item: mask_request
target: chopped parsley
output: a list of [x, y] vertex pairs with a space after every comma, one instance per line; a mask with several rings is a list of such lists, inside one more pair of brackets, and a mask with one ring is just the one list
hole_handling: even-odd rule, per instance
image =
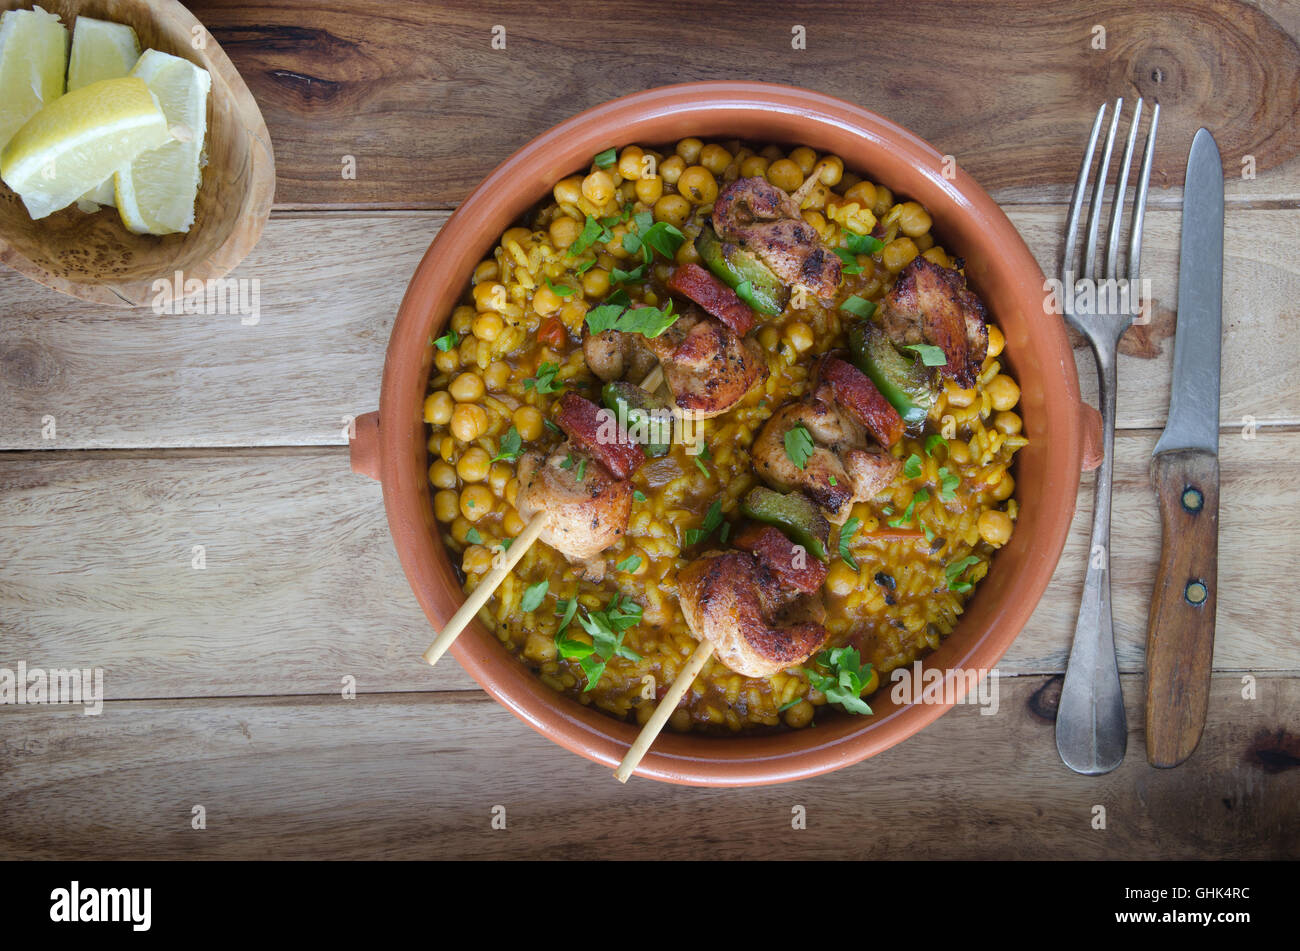
[[841, 271], [845, 274], [851, 275], [860, 273], [865, 269], [857, 261], [856, 255], [849, 250], [842, 248], [834, 248], [833, 251], [841, 261]]
[[571, 296], [575, 293], [574, 289], [565, 285], [554, 285], [548, 277], [545, 282], [547, 287], [554, 293], [562, 298]]
[[472, 527], [466, 532], [466, 540], [472, 544], [481, 544], [483, 540], [481, 535], [476, 528]]
[[617, 159], [616, 149], [612, 147], [595, 155], [593, 161], [596, 166], [602, 168], [607, 168], [613, 165]]
[[576, 477], [578, 482], [582, 482], [585, 477], [585, 472], [587, 460], [584, 456], [579, 462]]
[[942, 501], [955, 501], [955, 490], [961, 481], [960, 477], [952, 473], [945, 467], [941, 467], [938, 471], [941, 487], [939, 496]]
[[901, 517], [890, 520], [888, 524], [892, 527], [899, 528], [912, 524], [914, 511], [915, 506], [919, 503], [924, 504], [929, 498], [929, 493], [927, 489], [921, 487], [913, 496]]
[[793, 707], [802, 702], [803, 702], [804, 698], [800, 696], [796, 696], [796, 697], [778, 708], [778, 712], [783, 712]]
[[910, 479], [916, 478], [921, 474], [922, 468], [922, 461], [919, 455], [913, 453], [906, 460], [903, 468], [903, 472], [906, 477]]
[[711, 459], [711, 453], [706, 443], [699, 452], [692, 455], [694, 463], [706, 478], [710, 478], [711, 474], [705, 463]]
[[644, 263], [630, 271], [625, 271], [617, 267], [612, 268], [610, 275], [611, 281], [617, 284], [634, 283], [638, 283], [644, 281], [646, 274], [646, 266]]
[[526, 612], [535, 611], [541, 604], [549, 588], [549, 580], [544, 580], [536, 584], [528, 586], [525, 590], [520, 602], [522, 609]]
[[814, 443], [809, 431], [803, 423], [798, 423], [786, 432], [784, 436], [784, 444], [787, 456], [796, 467], [803, 470], [813, 451]]
[[949, 591], [960, 593], [970, 591], [973, 585], [967, 581], [958, 581], [959, 577], [970, 567], [978, 563], [980, 559], [973, 555], [969, 555], [946, 566], [944, 572]]
[[923, 365], [930, 367], [947, 366], [947, 359], [941, 348], [927, 344], [909, 344], [902, 348], [915, 351], [921, 358]]
[[586, 215], [584, 229], [576, 240], [570, 246], [567, 252], [567, 257], [575, 257], [584, 251], [598, 240], [607, 242], [613, 238], [607, 228], [590, 215]]
[[449, 330], [447, 333], [433, 341], [434, 345], [442, 352], [447, 352], [459, 344], [459, 335], [453, 330]]
[[697, 529], [687, 529], [684, 534], [685, 545], [689, 547], [707, 539], [723, 522], [720, 501], [714, 500], [707, 511], [701, 527]]
[[823, 675], [816, 671], [805, 668], [805, 672], [814, 688], [825, 695], [828, 701], [838, 704], [848, 713], [866, 715], [872, 714], [871, 708], [861, 699], [861, 694], [871, 680], [872, 664], [863, 665], [858, 651], [850, 647], [841, 647], [820, 653], [815, 659], [815, 663], [829, 671], [829, 675]]
[[855, 254], [876, 254], [884, 248], [885, 242], [878, 238], [845, 230], [844, 235], [848, 250]]
[[534, 389], [541, 395], [557, 392], [563, 389], [563, 383], [556, 383], [555, 378], [560, 368], [557, 364], [549, 361], [544, 361], [537, 369], [535, 376], [524, 381], [524, 390]]
[[521, 437], [516, 427], [512, 424], [507, 432], [498, 445], [498, 453], [489, 460], [493, 462], [502, 461], [512, 461], [519, 456], [522, 445]]
[[841, 559], [855, 571], [859, 570], [859, 566], [852, 554], [850, 546], [853, 537], [862, 522], [856, 517], [850, 517], [840, 529], [839, 538], [839, 552]]
[[928, 456], [932, 456], [935, 449], [941, 445], [946, 448], [948, 444], [947, 440], [940, 434], [936, 433], [930, 435], [927, 439], [925, 445], [925, 451]]
[[639, 555], [634, 554], [629, 556], [624, 560], [616, 565], [616, 570], [624, 572], [633, 572], [637, 571], [641, 564], [641, 559]]
[[[594, 688], [604, 673], [607, 663], [616, 656], [639, 662], [641, 656], [622, 644], [627, 629], [639, 623], [642, 616], [642, 606], [616, 592], [603, 611], [588, 611], [585, 616], [577, 616], [578, 605], [576, 597], [556, 606], [561, 608], [562, 622], [554, 638], [559, 657], [577, 660], [587, 677], [585, 692]], [[564, 633], [574, 617], [593, 640], [590, 644], [575, 638], [570, 638]]]
[[633, 491], [633, 497], [634, 501], [639, 502], [647, 502], [647, 496], [640, 490], [638, 489]]
[[604, 303], [591, 310], [586, 316], [586, 323], [591, 333], [599, 333], [612, 329], [624, 332], [638, 333], [648, 338], [654, 338], [661, 334], [677, 320], [680, 315], [673, 313], [671, 298], [663, 310], [651, 307], [630, 308], [620, 303]]
[[876, 309], [876, 304], [857, 295], [852, 295], [840, 304], [840, 309], [853, 315], [860, 318], [866, 318], [872, 315]]

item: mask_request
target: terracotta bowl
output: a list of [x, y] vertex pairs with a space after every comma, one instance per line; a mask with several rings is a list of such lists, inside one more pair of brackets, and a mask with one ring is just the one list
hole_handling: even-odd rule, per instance
[[[127, 230], [112, 207], [87, 216], [73, 206], [33, 222], [17, 194], [0, 182], [0, 261], [59, 292], [102, 304], [134, 307], [169, 302], [173, 295], [153, 285], [159, 279], [174, 285], [178, 270], [186, 281], [217, 280], [235, 267], [257, 243], [271, 210], [275, 180], [273, 151], [263, 118], [253, 96], [215, 39], [184, 6], [172, 0], [36, 0], [36, 4], [57, 15], [71, 32], [78, 14], [133, 26], [143, 50], [152, 48], [191, 60], [211, 73], [206, 150], [208, 158], [196, 203], [196, 219], [188, 233], [163, 236], [135, 235]], [[33, 0], [0, 0], [0, 10], [33, 8]]]
[[[808, 90], [753, 82], [715, 82], [671, 86], [634, 94], [584, 112], [539, 136], [502, 163], [465, 201], [437, 236], [415, 272], [395, 321], [384, 369], [379, 411], [358, 418], [351, 459], [354, 470], [381, 480], [389, 524], [407, 577], [434, 628], [440, 628], [464, 600], [432, 512], [422, 405], [433, 359], [429, 339], [439, 335], [471, 274], [505, 229], [549, 192], [555, 182], [588, 166], [592, 155], [614, 145], [668, 143], [689, 136], [800, 144], [841, 155], [849, 168], [927, 206], [943, 246], [965, 258], [968, 277], [1006, 336], [1006, 361], [1022, 387], [1021, 410], [1030, 444], [1017, 454], [1018, 527], [1010, 543], [999, 551], [958, 627], [924, 662], [926, 668], [993, 669], [1028, 619], [1047, 586], [1065, 542], [1088, 446], [1096, 446], [1097, 414], [1080, 402], [1075, 365], [1061, 319], [1044, 314], [1044, 275], [1012, 224], [983, 190], [960, 169], [947, 179], [941, 154], [911, 133], [858, 106]], [[811, 729], [753, 736], [718, 737], [664, 733], [641, 764], [637, 774], [664, 781], [704, 785], [752, 785], [788, 781], [841, 768], [887, 749], [939, 718], [952, 704], [894, 704], [883, 690], [872, 699], [872, 717], [831, 716]], [[549, 690], [476, 620], [457, 641], [451, 651], [483, 688], [525, 722], [563, 746], [601, 764], [616, 766], [638, 730]], [[427, 645], [412, 644], [413, 657]]]

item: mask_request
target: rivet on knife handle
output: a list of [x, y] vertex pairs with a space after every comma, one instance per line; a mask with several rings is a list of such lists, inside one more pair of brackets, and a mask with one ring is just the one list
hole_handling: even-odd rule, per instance
[[1150, 612], [1147, 641], [1147, 683], [1146, 728], [1148, 761], [1155, 767], [1173, 767], [1187, 759], [1197, 747], [1205, 723], [1211, 677], [1217, 594], [1217, 563], [1219, 470], [1217, 456], [1199, 451], [1176, 451], [1159, 454], [1153, 461], [1153, 481], [1159, 494], [1162, 525], [1162, 547]]

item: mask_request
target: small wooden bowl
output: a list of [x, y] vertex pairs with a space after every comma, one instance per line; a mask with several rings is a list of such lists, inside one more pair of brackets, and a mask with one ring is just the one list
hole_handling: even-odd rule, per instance
[[[152, 48], [185, 58], [211, 73], [206, 152], [208, 157], [197, 199], [195, 222], [188, 233], [160, 237], [131, 234], [111, 207], [89, 215], [72, 206], [34, 222], [14, 192], [0, 182], [0, 260], [54, 290], [92, 302], [121, 306], [140, 306], [172, 300], [170, 290], [160, 293], [153, 283], [164, 279], [172, 289], [177, 271], [183, 276], [176, 296], [187, 281], [218, 279], [237, 265], [257, 243], [269, 214], [274, 192], [274, 157], [265, 122], [249, 90], [218, 43], [186, 8], [173, 0], [38, 0], [40, 7], [57, 14], [71, 31], [79, 14], [133, 26], [143, 50]], [[32, 0], [0, 0], [0, 9], [31, 9]]]

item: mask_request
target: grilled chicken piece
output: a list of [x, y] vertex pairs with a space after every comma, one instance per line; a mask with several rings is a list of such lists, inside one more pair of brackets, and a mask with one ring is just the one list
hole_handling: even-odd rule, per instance
[[548, 519], [539, 539], [561, 553], [571, 562], [582, 565], [589, 580], [599, 580], [604, 574], [604, 563], [597, 557], [626, 531], [631, 509], [633, 488], [630, 482], [616, 479], [595, 460], [586, 457], [570, 442], [564, 442], [544, 458], [541, 452], [532, 451], [521, 456], [518, 466], [519, 489], [515, 506], [521, 518], [528, 522], [537, 512], [546, 512]]
[[753, 252], [782, 280], [789, 284], [801, 284], [824, 303], [832, 304], [842, 276], [840, 259], [822, 242], [816, 230], [803, 220], [797, 203], [783, 191], [759, 177], [738, 179], [723, 190], [715, 202], [712, 217], [714, 228], [721, 238]]
[[760, 347], [756, 341], [740, 337], [719, 321], [693, 309], [685, 311], [661, 336], [645, 339], [645, 344], [659, 360], [678, 409], [692, 412], [696, 419], [708, 418], [725, 412], [741, 400], [750, 389], [765, 382], [769, 372]]
[[[773, 413], [760, 432], [751, 452], [756, 471], [765, 482], [781, 491], [801, 490], [826, 512], [828, 520], [836, 524], [844, 524], [854, 502], [870, 500], [895, 480], [901, 470], [901, 462], [878, 447], [867, 448], [864, 429], [829, 400], [829, 388], [820, 387], [811, 399], [787, 404]], [[785, 446], [786, 432], [803, 423], [813, 440], [813, 449], [801, 470], [790, 457]]]
[[893, 287], [883, 300], [875, 318], [894, 342], [900, 345], [927, 343], [939, 347], [947, 357], [947, 364], [939, 371], [965, 389], [974, 386], [988, 349], [987, 312], [979, 297], [967, 287], [965, 277], [955, 269], [944, 268], [918, 255], [903, 269]]
[[616, 330], [607, 330], [597, 334], [588, 334], [583, 341], [583, 352], [587, 365], [598, 378], [605, 382], [626, 379], [636, 382], [643, 380], [655, 366], [656, 358], [646, 347], [644, 340], [637, 334], [624, 333]]
[[713, 643], [718, 659], [735, 672], [747, 677], [765, 677], [808, 660], [825, 642], [828, 634], [823, 625], [826, 611], [818, 595], [802, 594], [789, 587], [748, 552], [732, 551], [724, 553], [712, 550], [687, 566], [678, 576], [678, 590], [684, 618], [696, 637]]

